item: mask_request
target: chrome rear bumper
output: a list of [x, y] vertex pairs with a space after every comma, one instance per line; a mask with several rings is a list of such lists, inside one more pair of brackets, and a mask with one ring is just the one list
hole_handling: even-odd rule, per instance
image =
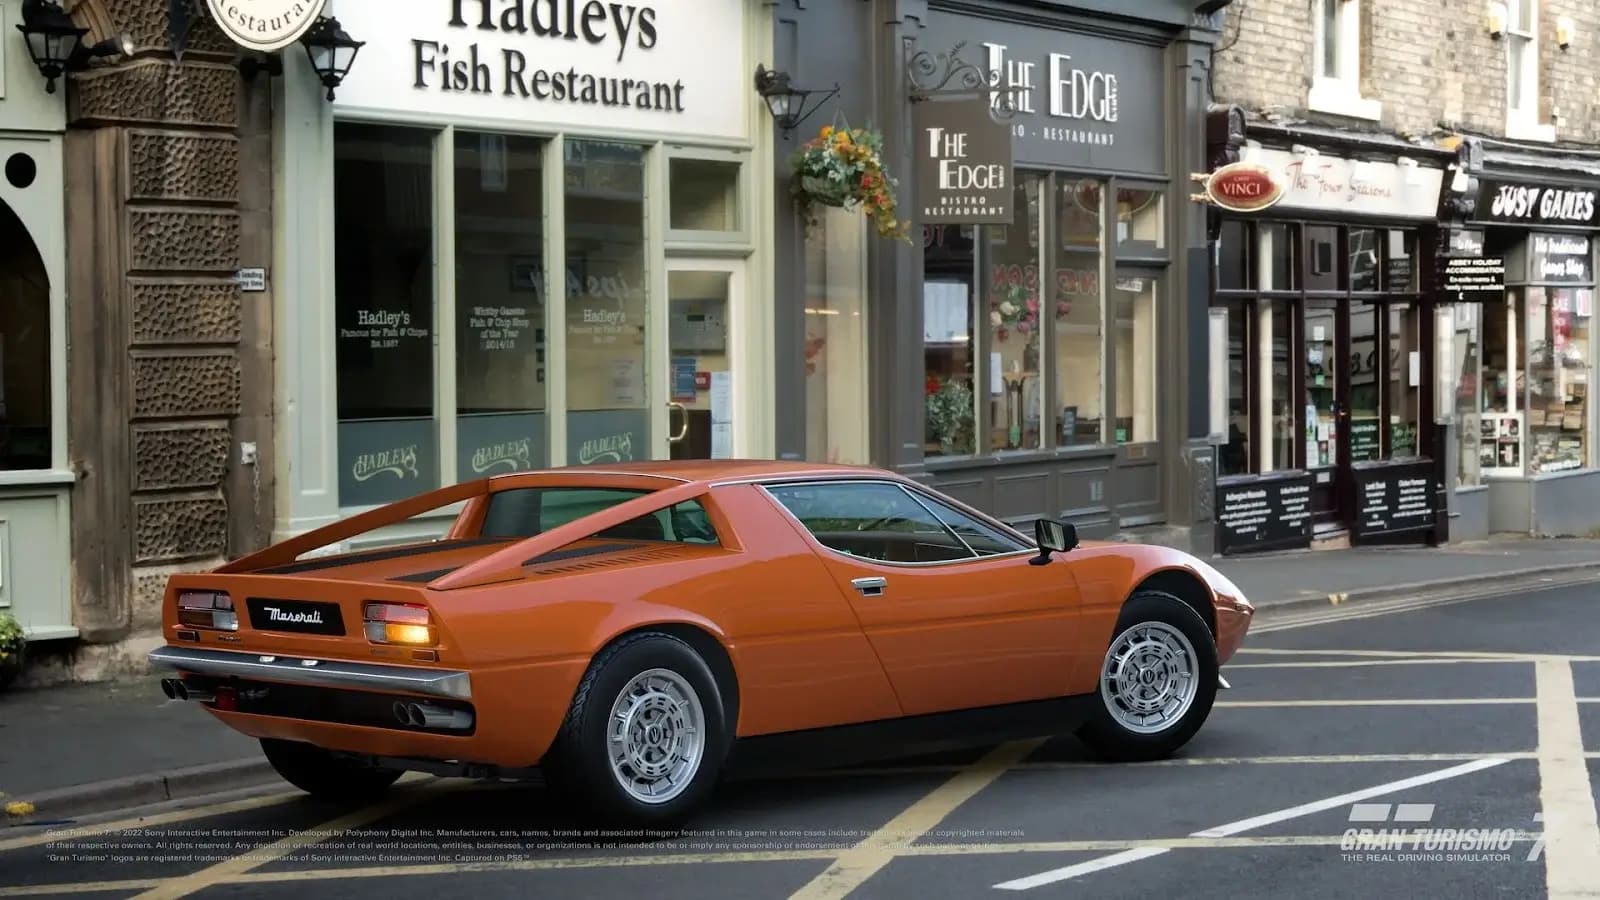
[[236, 677], [315, 687], [340, 688], [418, 694], [460, 700], [472, 700], [470, 674], [464, 671], [291, 657], [253, 653], [164, 646], [150, 652], [149, 659], [153, 666], [213, 677]]

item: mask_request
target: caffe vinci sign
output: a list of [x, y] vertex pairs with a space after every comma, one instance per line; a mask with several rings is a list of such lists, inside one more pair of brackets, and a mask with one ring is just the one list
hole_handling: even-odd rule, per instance
[[511, 127], [571, 128], [613, 134], [632, 132], [687, 134], [712, 138], [744, 139], [752, 92], [744, 68], [745, 0], [632, 0], [331, 0], [329, 11], [350, 35], [367, 43], [336, 95], [335, 104], [343, 110], [490, 123], [501, 120]]
[[[1015, 163], [1062, 166], [1164, 176], [1165, 172], [1163, 49], [1154, 45], [934, 11], [917, 38], [919, 46], [938, 53], [965, 41], [962, 61], [985, 72], [999, 72], [999, 89], [1009, 93], [1017, 112], [1008, 120], [1014, 140]], [[990, 99], [997, 104], [1002, 98], [995, 92]]]

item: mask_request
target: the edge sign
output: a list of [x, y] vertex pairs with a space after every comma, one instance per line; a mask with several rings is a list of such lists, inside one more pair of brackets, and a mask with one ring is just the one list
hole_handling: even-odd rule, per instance
[[1283, 197], [1284, 187], [1266, 167], [1249, 163], [1233, 163], [1221, 167], [1206, 176], [1197, 176], [1197, 180], [1203, 180], [1205, 184], [1204, 200], [1223, 209], [1236, 212], [1257, 212], [1271, 207]]
[[959, 100], [929, 99], [917, 103], [914, 112], [916, 205], [920, 224], [1012, 224], [1014, 215], [1013, 148], [1011, 129], [995, 119], [988, 99], [981, 95]]

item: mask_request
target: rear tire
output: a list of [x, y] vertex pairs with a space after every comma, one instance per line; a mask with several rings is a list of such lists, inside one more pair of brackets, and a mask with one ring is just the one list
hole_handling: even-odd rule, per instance
[[399, 771], [370, 767], [335, 755], [327, 750], [305, 743], [271, 739], [261, 739], [262, 748], [270, 764], [286, 781], [316, 798], [344, 804], [373, 802], [381, 798], [387, 790], [403, 773]]
[[603, 650], [592, 662], [576, 692], [564, 724], [541, 766], [551, 790], [567, 801], [579, 818], [598, 829], [652, 829], [651, 839], [673, 831], [706, 800], [715, 787], [729, 748], [729, 729], [720, 690], [709, 666], [687, 642], [670, 635], [651, 632], [631, 635]]
[[1200, 614], [1175, 596], [1157, 591], [1139, 591], [1125, 604], [1102, 662], [1092, 715], [1077, 732], [1080, 738], [1103, 757], [1113, 761], [1134, 762], [1166, 758], [1188, 743], [1209, 716], [1218, 687], [1219, 668], [1214, 637]]

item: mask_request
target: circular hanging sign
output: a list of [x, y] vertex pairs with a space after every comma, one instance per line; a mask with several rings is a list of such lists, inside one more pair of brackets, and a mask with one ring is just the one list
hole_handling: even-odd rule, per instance
[[299, 40], [321, 15], [327, 0], [207, 0], [211, 13], [220, 30], [239, 46], [257, 52], [273, 52]]
[[1263, 166], [1245, 163], [1233, 163], [1217, 168], [1206, 181], [1206, 191], [1213, 204], [1230, 211], [1251, 212], [1263, 210], [1277, 203], [1283, 195], [1283, 185], [1273, 177], [1270, 171]]

